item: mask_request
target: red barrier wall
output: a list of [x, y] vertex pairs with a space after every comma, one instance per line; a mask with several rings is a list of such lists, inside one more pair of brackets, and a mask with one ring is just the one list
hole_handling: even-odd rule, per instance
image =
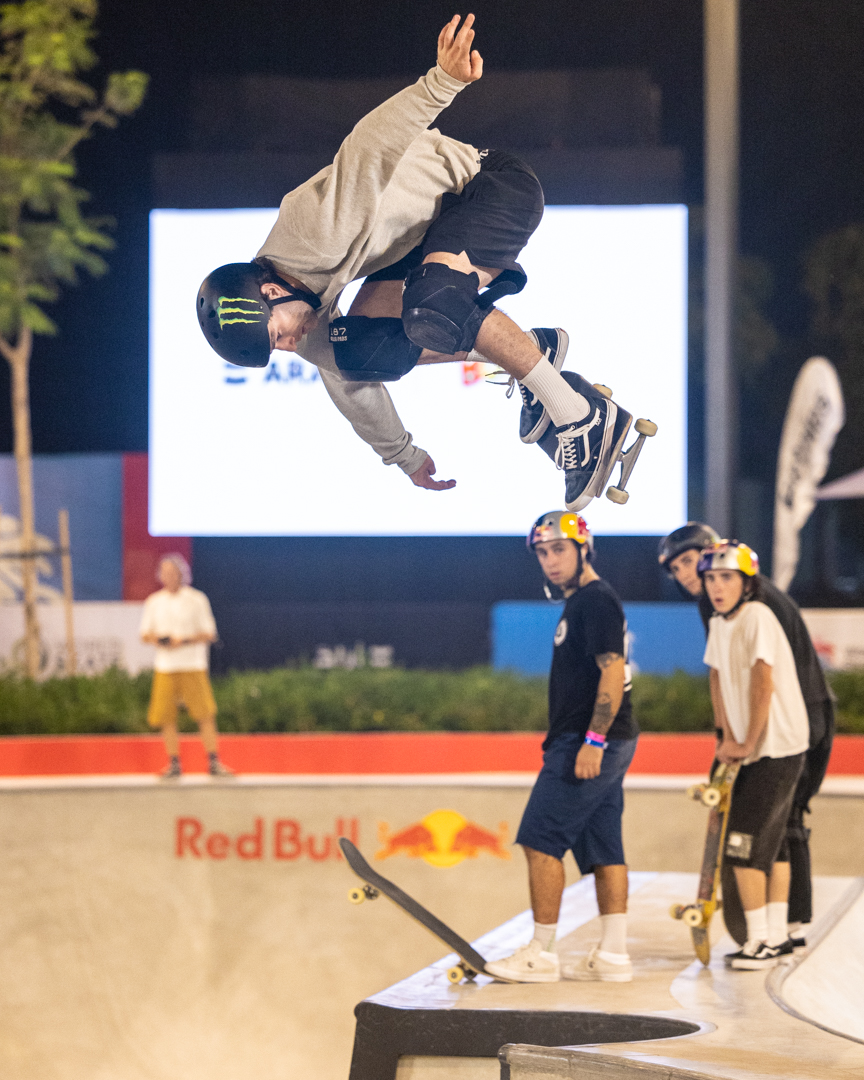
[[[540, 769], [542, 733], [330, 733], [322, 734], [276, 734], [222, 735], [221, 748], [225, 763], [240, 772], [250, 774], [449, 774], [485, 772], [528, 772]], [[159, 735], [9, 737], [0, 739], [0, 776], [131, 774], [154, 773], [164, 766], [165, 755]], [[715, 738], [710, 734], [669, 734], [643, 733], [630, 771], [639, 774], [692, 774], [706, 772], [712, 759]], [[828, 773], [847, 775], [864, 775], [864, 736], [837, 736]], [[199, 739], [188, 735], [181, 740], [184, 766], [189, 772], [204, 771], [206, 760]]]

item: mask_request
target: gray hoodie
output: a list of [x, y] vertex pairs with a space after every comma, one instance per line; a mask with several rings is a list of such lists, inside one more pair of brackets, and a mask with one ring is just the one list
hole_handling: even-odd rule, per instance
[[475, 147], [453, 140], [428, 126], [467, 84], [453, 78], [439, 66], [365, 116], [341, 145], [334, 162], [283, 198], [277, 220], [257, 256], [267, 258], [279, 272], [298, 278], [322, 299], [322, 311], [314, 330], [303, 338], [296, 352], [317, 367], [331, 399], [363, 440], [370, 444], [386, 464], [397, 464], [409, 475], [420, 467], [426, 452], [413, 445], [383, 384], [345, 381], [338, 371], [329, 337], [329, 322], [339, 317], [338, 300], [345, 285], [396, 262], [418, 245], [440, 209], [441, 196], [446, 192], [459, 192], [480, 169], [479, 154]]

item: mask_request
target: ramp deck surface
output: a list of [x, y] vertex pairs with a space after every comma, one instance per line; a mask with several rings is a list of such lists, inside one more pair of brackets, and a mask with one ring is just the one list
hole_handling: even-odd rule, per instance
[[[737, 972], [725, 967], [723, 956], [735, 946], [715, 919], [711, 965], [707, 969], [693, 956], [688, 929], [669, 917], [669, 905], [695, 894], [696, 874], [631, 874], [629, 943], [635, 974], [631, 984], [584, 983], [572, 981], [528, 986], [496, 983], [480, 977], [476, 983], [450, 987], [446, 981], [447, 958], [369, 1000], [395, 1009], [486, 1010], [581, 1010], [610, 1014], [654, 1016], [696, 1023], [700, 1029], [693, 1034], [650, 1041], [609, 1043], [555, 1050], [515, 1045], [505, 1051], [513, 1079], [545, 1076], [578, 1077], [689, 1077], [713, 1080], [822, 1080], [825, 1076], [856, 1077], [864, 1076], [864, 1045], [815, 1026], [821, 1016], [843, 1014], [850, 1028], [864, 1016], [864, 979], [860, 979], [864, 938], [858, 931], [864, 916], [862, 881], [850, 878], [817, 878], [815, 886], [817, 946], [804, 961], [789, 966], [784, 992], [801, 1012], [813, 1011], [810, 1023], [779, 1006], [766, 987], [766, 972]], [[563, 970], [597, 941], [599, 930], [590, 879], [569, 888], [559, 947]], [[397, 1080], [431, 1080], [435, 1077], [498, 1078], [498, 1061], [414, 1055], [400, 1058]], [[489, 960], [504, 955], [531, 935], [529, 912], [473, 943]]]

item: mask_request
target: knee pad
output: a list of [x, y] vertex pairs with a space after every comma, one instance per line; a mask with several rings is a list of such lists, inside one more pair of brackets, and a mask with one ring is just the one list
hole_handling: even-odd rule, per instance
[[399, 379], [416, 365], [422, 350], [408, 339], [401, 320], [396, 318], [372, 318], [361, 316], [346, 316], [330, 323], [329, 334], [337, 366], [345, 379], [364, 382], [395, 381]]
[[441, 263], [427, 263], [415, 268], [407, 277], [403, 294], [402, 322], [407, 336], [415, 345], [448, 355], [470, 350], [473, 346], [482, 323], [491, 311], [491, 307], [480, 305], [478, 296], [479, 280], [477, 273], [464, 274]]

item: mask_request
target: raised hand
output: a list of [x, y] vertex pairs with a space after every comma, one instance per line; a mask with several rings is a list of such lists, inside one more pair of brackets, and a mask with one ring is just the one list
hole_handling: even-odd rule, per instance
[[468, 83], [479, 80], [483, 71], [483, 61], [478, 51], [471, 49], [475, 34], [473, 26], [476, 17], [472, 14], [467, 15], [461, 28], [457, 31], [461, 17], [458, 13], [445, 25], [439, 35], [437, 61], [447, 74], [463, 82]]
[[437, 468], [428, 453], [419, 469], [410, 475], [411, 481], [417, 486], [430, 490], [449, 490], [456, 486], [456, 480], [438, 481], [432, 478]]

